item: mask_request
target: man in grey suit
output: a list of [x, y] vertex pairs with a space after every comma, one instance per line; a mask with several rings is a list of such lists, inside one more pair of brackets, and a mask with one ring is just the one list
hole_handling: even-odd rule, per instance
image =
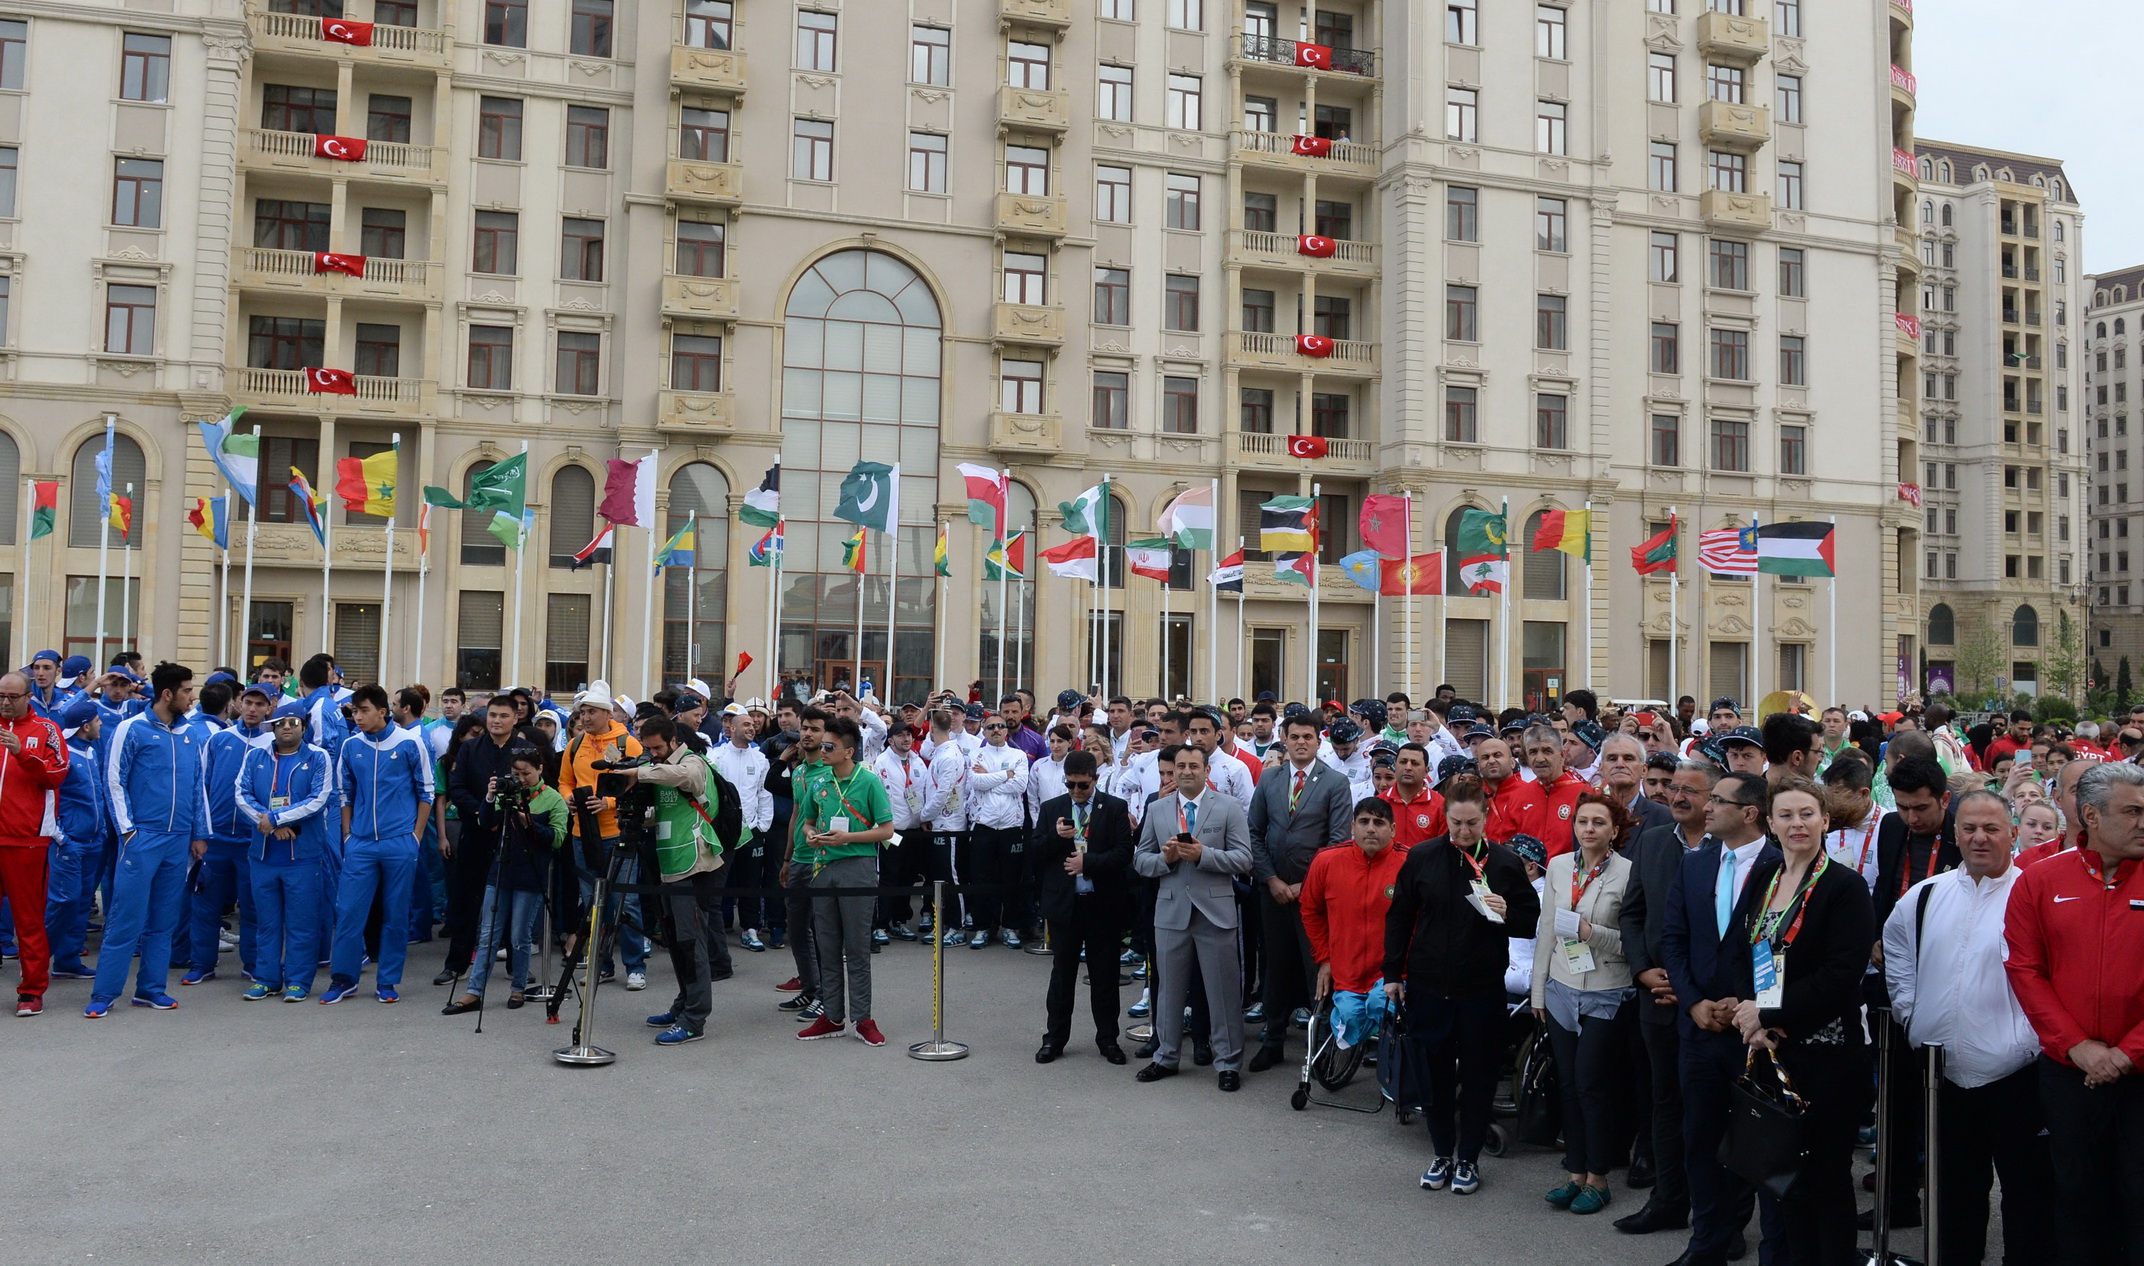
[[1250, 800], [1248, 824], [1265, 957], [1261, 1049], [1248, 1064], [1251, 1072], [1263, 1072], [1281, 1062], [1292, 1010], [1310, 1003], [1309, 983], [1313, 976], [1308, 939], [1302, 925], [1298, 897], [1313, 856], [1322, 848], [1352, 837], [1353, 798], [1347, 778], [1318, 758], [1319, 730], [1309, 715], [1290, 717], [1284, 728], [1285, 760], [1262, 776]]
[[1240, 968], [1237, 947], [1238, 911], [1232, 877], [1249, 874], [1253, 865], [1245, 812], [1233, 797], [1208, 791], [1206, 754], [1188, 744], [1175, 751], [1175, 793], [1155, 798], [1147, 807], [1133, 861], [1134, 871], [1156, 881], [1154, 951], [1161, 964], [1160, 992], [1153, 1013], [1158, 1044], [1153, 1061], [1135, 1076], [1141, 1082], [1157, 1081], [1179, 1072], [1183, 1004], [1195, 959], [1203, 978], [1211, 1015], [1213, 1048], [1221, 1091], [1239, 1090], [1243, 1033]]

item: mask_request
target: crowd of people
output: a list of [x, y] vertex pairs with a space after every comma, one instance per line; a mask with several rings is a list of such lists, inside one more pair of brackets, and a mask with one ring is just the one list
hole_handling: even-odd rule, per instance
[[[647, 1023], [662, 1047], [704, 1040], [734, 950], [791, 954], [783, 1002], [805, 1039], [886, 1040], [873, 1014], [871, 957], [897, 941], [980, 951], [1041, 941], [1051, 957], [1038, 1064], [1066, 1057], [1085, 963], [1095, 1051], [1152, 1084], [1209, 1065], [1222, 1092], [1299, 1058], [1310, 1018], [1343, 1047], [1402, 1030], [1431, 1142], [1421, 1188], [1473, 1194], [1518, 1023], [1551, 1050], [1566, 1180], [1544, 1194], [1550, 1208], [1582, 1217], [1610, 1207], [1616, 1182], [1647, 1195], [1618, 1231], [1689, 1233], [1676, 1262], [1707, 1266], [1746, 1255], [1753, 1214], [1767, 1262], [1857, 1263], [1857, 1225], [1920, 1226], [1924, 1193], [1940, 1193], [1934, 1234], [1946, 1266], [1983, 1261], [1996, 1177], [2004, 1262], [2144, 1263], [2144, 767], [2144, 706], [2113, 727], [2037, 725], [2022, 712], [1967, 726], [1940, 702], [1908, 712], [1745, 715], [1733, 699], [1622, 711], [1574, 689], [1545, 713], [1487, 709], [1442, 686], [1428, 699], [1163, 701], [960, 691], [892, 704], [846, 694], [738, 700], [692, 679], [637, 703], [594, 681], [564, 706], [535, 692], [345, 686], [332, 656], [206, 674], [123, 655], [105, 671], [44, 651], [0, 682], [0, 950], [21, 960], [17, 1016], [41, 1015], [51, 979], [89, 981], [81, 1015], [177, 1007], [171, 988], [242, 979], [245, 1000], [334, 1004], [360, 995], [398, 1003], [411, 944], [438, 944], [446, 1015], [480, 1009], [503, 960], [509, 1009], [529, 1003], [540, 953], [591, 956], [590, 976], [642, 990], [654, 949], [667, 948], [678, 991]], [[1799, 1157], [1786, 1181], [1756, 1185], [1721, 1155], [1737, 1084], [1790, 1084], [1799, 1105]], [[1871, 1142], [1889, 1207], [1859, 1210], [1853, 1159]], [[1145, 985], [1128, 1012], [1152, 1033], [1128, 1055], [1119, 971]], [[901, 889], [950, 882], [953, 904], [913, 912]], [[1943, 1048], [1933, 1121], [1923, 1114], [1928, 1048]]]

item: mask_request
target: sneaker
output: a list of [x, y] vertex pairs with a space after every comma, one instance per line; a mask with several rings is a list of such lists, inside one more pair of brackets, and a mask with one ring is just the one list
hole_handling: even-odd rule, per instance
[[824, 1003], [815, 999], [808, 1003], [797, 1012], [795, 1018], [800, 1021], [815, 1021], [824, 1016]]
[[918, 939], [918, 934], [904, 923], [900, 922], [891, 923], [889, 930], [893, 938], [911, 942]]
[[1131, 973], [1133, 978], [1139, 980], [1149, 979], [1149, 964], [1142, 959]]
[[495, 952], [495, 961], [500, 962], [508, 961], [509, 953], [508, 949], [502, 948]]
[[796, 1034], [797, 1040], [810, 1041], [839, 1036], [845, 1031], [845, 1025], [833, 1022], [822, 1015]]
[[968, 943], [967, 935], [960, 929], [947, 930], [942, 939], [942, 944], [949, 947], [957, 947]]
[[1604, 1187], [1585, 1185], [1568, 1204], [1569, 1211], [1574, 1214], [1584, 1215], [1596, 1213], [1607, 1207], [1611, 1199], [1611, 1192]]
[[1264, 1005], [1261, 1001], [1252, 1005], [1244, 1011], [1243, 1019], [1247, 1025], [1262, 1023], [1265, 1017]]
[[83, 1012], [84, 1016], [93, 1020], [105, 1018], [108, 1014], [112, 1005], [112, 1000], [94, 997], [85, 1006]]
[[667, 1046], [676, 1046], [701, 1040], [705, 1037], [705, 1033], [692, 1031], [679, 1024], [673, 1024], [657, 1035], [654, 1040], [657, 1045]]
[[216, 974], [215, 967], [201, 968], [196, 967], [189, 970], [181, 977], [180, 984], [184, 986], [196, 985], [215, 978]]
[[1441, 1156], [1434, 1159], [1430, 1165], [1422, 1174], [1419, 1185], [1424, 1190], [1443, 1190], [1450, 1184], [1454, 1165], [1453, 1159]]
[[625, 988], [629, 991], [637, 991], [644, 990], [647, 986], [647, 978], [644, 971], [628, 971]]
[[987, 946], [991, 935], [987, 929], [977, 929], [968, 937], [967, 944], [969, 948], [979, 950]]
[[1017, 931], [1007, 928], [1002, 934], [1002, 941], [1007, 948], [1017, 949], [1023, 948], [1023, 939]]
[[664, 1012], [646, 1017], [644, 1022], [648, 1028], [665, 1029], [672, 1027], [677, 1023], [675, 1013], [671, 1011]]
[[1586, 1187], [1580, 1181], [1567, 1181], [1545, 1193], [1544, 1198], [1547, 1203], [1558, 1208], [1568, 1208]]
[[160, 991], [149, 993], [137, 993], [131, 1000], [132, 1006], [166, 1010], [176, 1009], [179, 1003], [167, 993]]
[[94, 971], [81, 963], [79, 959], [63, 962], [55, 962], [48, 973], [51, 979], [90, 979], [94, 977]]
[[813, 1004], [813, 1000], [810, 995], [803, 993], [797, 993], [791, 997], [783, 1000], [776, 1005], [778, 1010], [793, 1012], [801, 1012]]
[[375, 996], [377, 1001], [382, 1004], [393, 1004], [399, 1001], [398, 991], [393, 986], [378, 986], [375, 990]]
[[1122, 965], [1130, 966], [1143, 963], [1143, 957], [1137, 950], [1127, 949], [1120, 954], [1118, 962]]
[[740, 936], [740, 945], [749, 952], [764, 952], [767, 947], [760, 937], [755, 929], [746, 928]]
[[357, 982], [352, 981], [348, 984], [333, 984], [320, 995], [319, 1001], [320, 1005], [333, 1005], [351, 996], [357, 990]]
[[277, 990], [272, 986], [256, 981], [241, 996], [243, 1000], [249, 1001], [262, 1000], [274, 996]]
[[41, 997], [21, 993], [18, 997], [16, 1012], [17, 1017], [33, 1017], [41, 1014], [43, 1009]]
[[777, 991], [795, 993], [803, 990], [804, 986], [800, 978], [794, 976], [775, 986]]
[[599, 984], [604, 983], [609, 983], [615, 980], [616, 976], [616, 971], [615, 967], [606, 967], [599, 974]]
[[1310, 1020], [1310, 1011], [1306, 1008], [1296, 1008], [1291, 1014], [1291, 1022], [1294, 1028], [1301, 1030], [1307, 1030]]
[[1472, 1195], [1480, 1188], [1481, 1180], [1476, 1163], [1461, 1160], [1455, 1162], [1452, 1170], [1451, 1189], [1455, 1195]]
[[855, 1026], [855, 1036], [869, 1047], [882, 1047], [887, 1043], [885, 1038], [873, 1020], [867, 1018], [858, 1021]]
[[305, 986], [293, 984], [284, 987], [282, 994], [283, 1001], [287, 1003], [298, 1003], [307, 999], [309, 991]]
[[871, 936], [871, 942], [874, 948], [888, 945], [891, 939], [887, 930], [883, 929], [873, 929]]

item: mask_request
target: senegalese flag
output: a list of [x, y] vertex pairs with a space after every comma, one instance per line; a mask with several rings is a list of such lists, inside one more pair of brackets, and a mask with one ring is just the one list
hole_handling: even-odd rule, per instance
[[214, 498], [196, 497], [194, 507], [189, 513], [189, 521], [199, 534], [213, 542], [221, 550], [228, 550], [229, 536], [228, 497], [219, 496]]
[[934, 573], [941, 577], [950, 577], [948, 549], [948, 535], [946, 525], [942, 523], [939, 526], [934, 551]]
[[1027, 533], [1023, 530], [1014, 532], [1007, 541], [993, 541], [985, 561], [984, 580], [1023, 580], [1026, 576]]
[[861, 576], [866, 570], [865, 530], [860, 526], [856, 533], [845, 541], [843, 546], [842, 565], [847, 569]]
[[110, 526], [117, 531], [121, 541], [131, 541], [131, 527], [133, 519], [134, 504], [132, 498], [116, 493], [111, 497]]
[[399, 447], [390, 448], [363, 458], [349, 457], [339, 459], [337, 465], [337, 494], [344, 502], [347, 513], [372, 515], [391, 518], [395, 512], [399, 457]]
[[57, 481], [33, 481], [31, 485], [33, 502], [29, 539], [34, 540], [53, 534], [56, 529], [58, 505], [59, 485]]
[[665, 567], [691, 567], [695, 560], [695, 519], [689, 518], [687, 524], [671, 537], [657, 553], [655, 561], [655, 569], [658, 574]]
[[1552, 550], [1566, 553], [1590, 563], [1590, 510], [1568, 511], [1557, 509], [1542, 512], [1530, 548], [1536, 552]]
[[776, 567], [780, 565], [785, 539], [784, 525], [778, 520], [751, 548], [748, 554], [748, 565], [755, 567]]
[[292, 466], [288, 488], [298, 501], [307, 523], [320, 543], [326, 545], [325, 511], [327, 500], [324, 494], [318, 493], [299, 469]]

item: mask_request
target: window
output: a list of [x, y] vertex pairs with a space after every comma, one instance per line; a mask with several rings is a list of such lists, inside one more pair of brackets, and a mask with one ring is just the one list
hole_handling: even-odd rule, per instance
[[1478, 140], [1478, 90], [1454, 87], [1448, 87], [1446, 97], [1445, 122], [1448, 139], [1473, 144]]
[[1453, 44], [1474, 45], [1478, 43], [1478, 0], [1446, 0], [1446, 41]]
[[0, 346], [7, 346], [8, 323], [12, 277], [0, 273]]
[[1246, 288], [1241, 291], [1241, 315], [1242, 327], [1246, 332], [1271, 333], [1275, 331], [1275, 292], [1268, 289]]
[[16, 211], [16, 194], [19, 165], [19, 149], [14, 146], [0, 146], [0, 218], [14, 218]]
[[1779, 290], [1782, 297], [1805, 297], [1804, 249], [1800, 248], [1781, 248], [1779, 255]]
[[829, 71], [835, 69], [836, 48], [837, 14], [803, 10], [798, 13], [796, 34], [795, 65], [796, 69]]
[[1192, 31], [1203, 30], [1203, 10], [1204, 0], [1167, 0], [1167, 26], [1177, 29]]
[[1739, 153], [1717, 150], [1708, 151], [1708, 170], [1710, 187], [1717, 191], [1738, 193], [1747, 192], [1747, 156]]
[[1268, 193], [1246, 192], [1243, 196], [1243, 226], [1246, 231], [1269, 232], [1277, 231], [1277, 196]]
[[1135, 21], [1135, 0], [1102, 0], [1100, 17], [1124, 21]]
[[1655, 231], [1650, 233], [1649, 246], [1649, 276], [1651, 281], [1661, 283], [1674, 283], [1679, 281], [1679, 238], [1672, 232]]
[[1470, 187], [1447, 186], [1445, 229], [1447, 239], [1460, 242], [1478, 242], [1478, 190]]
[[1730, 472], [1747, 472], [1749, 468], [1749, 451], [1750, 423], [1746, 420], [1717, 417], [1711, 420], [1712, 469]]
[[1678, 147], [1674, 142], [1652, 141], [1649, 145], [1648, 185], [1653, 191], [1676, 192], [1679, 186], [1678, 169]]
[[600, 335], [596, 333], [561, 331], [557, 335], [557, 349], [555, 391], [561, 394], [596, 395], [601, 393], [600, 356]]
[[157, 292], [154, 287], [112, 284], [106, 287], [106, 328], [105, 351], [112, 353], [143, 356], [153, 355]]
[[572, 0], [569, 51], [576, 55], [607, 58], [612, 55], [612, 35], [614, 12], [614, 0]]
[[1470, 342], [1477, 341], [1477, 288], [1472, 286], [1447, 285], [1445, 336], [1448, 340]]
[[1194, 174], [1168, 173], [1166, 185], [1165, 224], [1171, 229], [1197, 230], [1201, 227], [1200, 202], [1200, 178]]
[[1239, 393], [1239, 429], [1247, 433], [1268, 434], [1273, 433], [1273, 419], [1274, 391], [1264, 388], [1240, 388]]
[[600, 282], [604, 279], [604, 246], [605, 222], [601, 220], [567, 217], [562, 220], [561, 280]]
[[1804, 164], [1798, 161], [1782, 161], [1777, 164], [1779, 204], [1783, 210], [1804, 210]]
[[1131, 67], [1104, 63], [1098, 68], [1097, 116], [1106, 120], [1129, 121], [1133, 118], [1133, 71]]
[[468, 385], [470, 389], [503, 391], [512, 390], [512, 371], [514, 332], [511, 327], [471, 325], [469, 333]]
[[1749, 290], [1748, 264], [1749, 248], [1747, 243], [1713, 238], [1709, 243], [1710, 271], [1710, 284], [1714, 289]]
[[684, 276], [719, 277], [725, 275], [725, 225], [682, 220], [677, 223], [676, 272]]
[[1278, 103], [1277, 98], [1247, 94], [1244, 99], [1244, 127], [1248, 131], [1270, 134], [1277, 130]]
[[1655, 322], [1651, 326], [1650, 351], [1650, 373], [1668, 375], [1679, 374], [1679, 326], [1673, 323]]
[[487, 96], [480, 97], [478, 147], [478, 158], [520, 161], [522, 153], [523, 103], [521, 99]]
[[607, 143], [609, 110], [601, 107], [568, 106], [567, 116], [565, 162], [566, 166], [599, 169], [608, 168]]
[[412, 99], [406, 96], [374, 93], [368, 95], [367, 140], [405, 144], [411, 141]]
[[149, 102], [165, 102], [169, 100], [169, 79], [171, 42], [168, 36], [128, 32], [123, 36], [121, 99]]
[[1781, 335], [1779, 342], [1779, 355], [1780, 359], [1779, 376], [1780, 384], [1786, 386], [1807, 386], [1805, 337], [1796, 335]]
[[1567, 396], [1552, 394], [1539, 394], [1536, 398], [1535, 446], [1546, 449], [1563, 449], [1568, 447]]
[[1739, 67], [1717, 64], [1707, 64], [1707, 94], [1709, 99], [1734, 104], [1743, 104], [1747, 76], [1745, 71]]
[[1676, 100], [1676, 59], [1673, 53], [1650, 52], [1648, 56], [1648, 93], [1650, 101], [1673, 104]]
[[1536, 130], [1536, 148], [1539, 153], [1554, 155], [1563, 155], [1567, 153], [1566, 127], [1568, 110], [1566, 104], [1550, 101], [1537, 101]]
[[1003, 293], [1005, 302], [1026, 305], [1039, 305], [1045, 303], [1045, 288], [1047, 261], [1042, 255], [1011, 251], [1002, 254]]
[[22, 89], [25, 83], [26, 59], [27, 23], [20, 20], [0, 20], [0, 89]]
[[[502, 681], [502, 671], [506, 604], [504, 591], [462, 590], [459, 595], [456, 646], [456, 684], [466, 689], [497, 689]], [[464, 565], [501, 565], [504, 561], [504, 547], [478, 544], [492, 539], [483, 525], [473, 525], [465, 514], [463, 522], [461, 560]]]
[[1537, 198], [1535, 225], [1537, 250], [1560, 253], [1567, 250], [1567, 204], [1563, 198]]
[[1129, 269], [1098, 267], [1094, 269], [1093, 322], [1100, 325], [1125, 326], [1130, 325], [1130, 286]]
[[1478, 389], [1473, 387], [1447, 386], [1445, 390], [1445, 439], [1450, 442], [1467, 443], [1478, 443]]
[[1351, 336], [1351, 300], [1343, 296], [1317, 296], [1313, 311], [1313, 334], [1336, 340], [1348, 340]]
[[1041, 414], [1044, 406], [1044, 367], [1042, 362], [1006, 359], [1000, 361], [1001, 407], [1004, 412], [1018, 414]]
[[1750, 378], [1748, 355], [1748, 331], [1713, 328], [1710, 332], [1711, 361], [1710, 371], [1711, 377], [1744, 382]]
[[477, 211], [475, 215], [475, 232], [471, 267], [473, 272], [500, 275], [516, 275], [518, 271], [518, 212]]
[[1198, 433], [1198, 379], [1186, 376], [1165, 376], [1163, 380], [1163, 410], [1160, 429], [1165, 433], [1194, 434]]
[[1799, 124], [1803, 122], [1803, 102], [1802, 77], [1794, 75], [1778, 75], [1775, 80], [1778, 121], [1784, 124]]
[[255, 203], [253, 245], [260, 248], [315, 252], [328, 250], [331, 212], [330, 204], [258, 198]]
[[[99, 433], [81, 443], [73, 455], [69, 497], [68, 545], [75, 547], [97, 547], [107, 536], [105, 509], [96, 491], [97, 478], [96, 463], [104, 448], [104, 437]], [[128, 483], [136, 487], [137, 509], [147, 485], [148, 468], [138, 442], [122, 431], [113, 435], [109, 486], [122, 496]], [[116, 531], [109, 534], [111, 544], [140, 546], [144, 531], [154, 523], [138, 511], [133, 520], [133, 529], [124, 542]], [[95, 588], [93, 581], [88, 587], [93, 600]], [[267, 466], [264, 460], [262, 469], [288, 470]], [[262, 480], [262, 492], [267, 491], [268, 481]], [[263, 459], [272, 455], [264, 450]], [[110, 621], [116, 627], [116, 616]]]
[[730, 125], [731, 121], [729, 111], [686, 107], [680, 111], [679, 157], [687, 160], [721, 163], [729, 161]]
[[120, 158], [116, 160], [112, 220], [113, 225], [145, 228], [161, 228], [163, 165], [161, 160]]
[[1007, 44], [1007, 73], [1009, 86], [1040, 91], [1050, 88], [1050, 52], [1048, 46], [1020, 40], [1009, 40]]
[[356, 323], [356, 361], [354, 371], [357, 375], [387, 378], [399, 377], [399, 355], [401, 331], [399, 326], [387, 324]]
[[1312, 394], [1311, 422], [1313, 435], [1326, 438], [1348, 438], [1350, 433], [1351, 398], [1343, 393], [1317, 392]]
[[1345, 202], [1319, 199], [1314, 203], [1314, 233], [1341, 241], [1353, 240], [1352, 204]]
[[289, 371], [323, 364], [324, 320], [256, 315], [249, 317], [247, 359], [248, 367]]
[[733, 0], [686, 0], [685, 25], [684, 32], [686, 45], [696, 48], [726, 50], [732, 47], [733, 13]]
[[513, 47], [527, 47], [528, 0], [485, 0], [483, 42], [490, 45]]
[[417, 26], [417, 6], [414, 0], [375, 0], [373, 19], [377, 25], [412, 28]]
[[1680, 466], [1680, 415], [1655, 413], [1651, 417], [1650, 427], [1651, 445], [1651, 460], [1654, 465], [1670, 467]]
[[2039, 624], [2036, 610], [2029, 605], [2021, 605], [2015, 609], [2012, 619], [2011, 642], [2017, 646], [2039, 646]]
[[936, 26], [916, 25], [911, 27], [911, 81], [925, 84], [950, 85], [950, 30]]
[[1550, 5], [1536, 5], [1535, 53], [1537, 57], [1561, 60], [1566, 57], [1566, 14], [1563, 8]]
[[720, 337], [674, 333], [671, 339], [671, 390], [714, 394], [722, 389], [722, 341]]
[[1567, 350], [1567, 298], [1561, 295], [1537, 294], [1536, 333], [1536, 348], [1544, 350]]
[[947, 192], [948, 136], [925, 132], [910, 132], [909, 137], [909, 164], [908, 187], [911, 191], [940, 193]]
[[1011, 193], [1041, 196], [1048, 194], [1048, 174], [1049, 151], [1039, 147], [1007, 145], [1005, 149], [1005, 189]]
[[1202, 127], [1201, 116], [1201, 79], [1196, 76], [1171, 73], [1167, 78], [1165, 119], [1167, 126], [1185, 130], [1198, 130]]
[[1093, 373], [1092, 404], [1090, 426], [1099, 429], [1128, 430], [1129, 374], [1118, 371], [1097, 371]]
[[1779, 470], [1780, 475], [1808, 475], [1806, 427], [1798, 424], [1781, 425], [1779, 432], [1780, 447]]
[[793, 133], [792, 177], [796, 179], [826, 181], [832, 180], [832, 167], [834, 124], [828, 121], [799, 118], [794, 120]]
[[1095, 217], [1098, 222], [1119, 223], [1131, 223], [1131, 173], [1128, 167], [1100, 165], [1095, 168]]
[[1199, 328], [1199, 277], [1192, 275], [1172, 275], [1165, 277], [1163, 323], [1164, 329], [1186, 332], [1196, 332]]

